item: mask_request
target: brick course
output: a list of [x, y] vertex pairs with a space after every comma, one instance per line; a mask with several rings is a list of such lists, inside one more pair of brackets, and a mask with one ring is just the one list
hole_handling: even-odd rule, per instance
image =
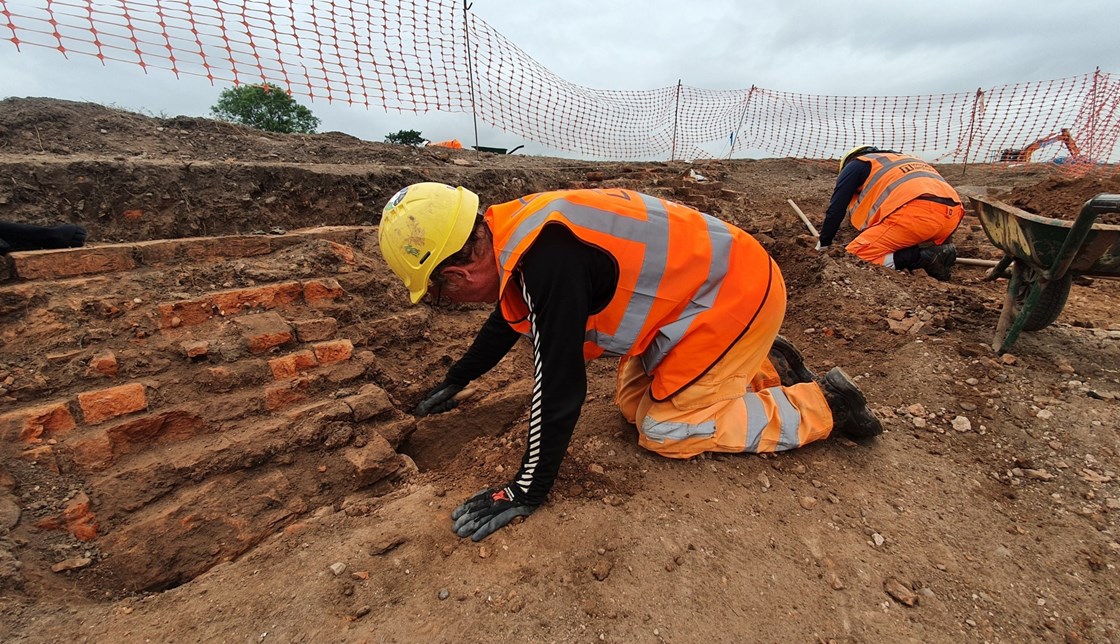
[[142, 410], [147, 409], [147, 399], [144, 386], [139, 383], [132, 383], [112, 388], [78, 394], [78, 404], [82, 411], [85, 424], [97, 424], [116, 417]]

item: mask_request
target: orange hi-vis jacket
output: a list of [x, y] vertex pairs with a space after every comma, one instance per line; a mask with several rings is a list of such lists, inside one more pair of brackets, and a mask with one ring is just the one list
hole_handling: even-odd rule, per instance
[[523, 335], [529, 333], [528, 309], [518, 288], [508, 287], [522, 257], [547, 223], [566, 226], [578, 239], [610, 254], [619, 269], [615, 294], [605, 308], [587, 318], [584, 353], [587, 360], [606, 355], [639, 357], [646, 373], [652, 375], [651, 395], [658, 400], [667, 400], [702, 376], [746, 331], [766, 299], [772, 280], [781, 275], [762, 245], [744, 231], [685, 206], [625, 189], [548, 191], [490, 207], [484, 215], [492, 233], [500, 277], [500, 305], [504, 319]]
[[848, 206], [847, 212], [853, 226], [859, 231], [879, 223], [906, 203], [925, 195], [952, 200], [960, 204], [960, 197], [953, 187], [949, 184], [927, 163], [914, 157], [891, 153], [871, 153], [860, 155], [860, 159], [870, 162], [871, 168], [868, 178], [860, 190], [856, 192]]

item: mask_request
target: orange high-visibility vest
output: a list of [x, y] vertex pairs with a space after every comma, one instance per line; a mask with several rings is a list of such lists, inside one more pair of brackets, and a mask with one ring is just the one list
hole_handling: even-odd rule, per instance
[[580, 240], [608, 253], [618, 266], [619, 276], [615, 294], [605, 308], [587, 319], [584, 352], [588, 360], [604, 355], [639, 356], [645, 372], [653, 377], [651, 395], [657, 400], [666, 400], [698, 379], [742, 336], [764, 303], [773, 279], [781, 277], [777, 267], [758, 242], [742, 230], [685, 206], [624, 189], [548, 191], [490, 207], [484, 216], [492, 233], [500, 277], [500, 304], [504, 319], [520, 333], [529, 334], [528, 309], [519, 290], [508, 285], [522, 258], [546, 223], [563, 224]]
[[879, 223], [906, 203], [925, 195], [952, 200], [960, 204], [960, 195], [927, 163], [914, 157], [891, 153], [871, 153], [858, 156], [862, 160], [870, 161], [871, 169], [868, 178], [854, 196], [848, 206], [847, 213], [853, 226], [859, 231]]

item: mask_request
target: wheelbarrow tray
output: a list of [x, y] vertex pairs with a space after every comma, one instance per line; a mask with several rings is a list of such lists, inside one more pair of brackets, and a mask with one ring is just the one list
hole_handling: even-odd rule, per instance
[[[1053, 266], [1074, 222], [1036, 215], [991, 198], [973, 195], [968, 195], [985, 233], [993, 245], [1016, 259], [1027, 262], [1039, 271], [1044, 271]], [[1102, 277], [1120, 277], [1120, 226], [1094, 223], [1067, 270], [1075, 274]]]

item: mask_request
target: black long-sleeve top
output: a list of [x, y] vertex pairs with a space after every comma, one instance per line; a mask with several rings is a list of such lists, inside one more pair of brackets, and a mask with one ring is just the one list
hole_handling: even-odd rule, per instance
[[[586, 324], [589, 316], [603, 310], [613, 297], [618, 282], [618, 269], [612, 257], [605, 252], [582, 242], [562, 224], [550, 224], [545, 227], [522, 257], [521, 263], [507, 288], [519, 288], [528, 307], [534, 366], [534, 384], [530, 410], [528, 440], [520, 468], [509, 486], [516, 500], [536, 505], [544, 501], [554, 483], [586, 396], [587, 380], [583, 349]], [[491, 313], [465, 355], [449, 369], [446, 381], [463, 386], [490, 370], [512, 347], [520, 335], [503, 318], [499, 306]]]
[[825, 216], [820, 233], [819, 242], [822, 247], [831, 245], [834, 238], [843, 222], [847, 208], [852, 198], [859, 190], [869, 177], [871, 168], [870, 162], [855, 159], [845, 165], [839, 174]]

